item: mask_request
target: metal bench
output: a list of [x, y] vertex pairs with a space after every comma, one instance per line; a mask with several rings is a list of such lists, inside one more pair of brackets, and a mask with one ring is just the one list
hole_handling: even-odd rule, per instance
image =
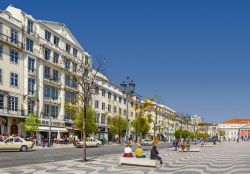
[[154, 160], [147, 158], [143, 158], [127, 157], [121, 157], [119, 164], [122, 165], [128, 165], [141, 166], [152, 167], [156, 167], [160, 165], [160, 161], [156, 160]]

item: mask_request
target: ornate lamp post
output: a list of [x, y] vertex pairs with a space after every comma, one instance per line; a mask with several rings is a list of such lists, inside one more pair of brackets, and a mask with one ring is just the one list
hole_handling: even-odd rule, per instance
[[[135, 85], [134, 81], [127, 82], [124, 81], [120, 84], [120, 88], [122, 92], [126, 95], [126, 105], [127, 109], [126, 116], [126, 131], [125, 140], [127, 144], [128, 140], [128, 132], [129, 134], [128, 125], [128, 113], [129, 115], [128, 107], [128, 103], [129, 95], [131, 95], [135, 93], [135, 87], [136, 83]], [[128, 81], [128, 78], [127, 79]]]

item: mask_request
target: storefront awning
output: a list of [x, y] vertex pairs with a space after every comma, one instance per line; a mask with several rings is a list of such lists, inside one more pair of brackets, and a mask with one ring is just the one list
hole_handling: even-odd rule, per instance
[[[68, 130], [64, 128], [55, 127], [51, 127], [51, 131], [54, 132], [59, 132], [57, 131], [62, 132], [68, 132]], [[44, 132], [49, 132], [49, 127], [45, 126], [40, 126], [37, 131]]]

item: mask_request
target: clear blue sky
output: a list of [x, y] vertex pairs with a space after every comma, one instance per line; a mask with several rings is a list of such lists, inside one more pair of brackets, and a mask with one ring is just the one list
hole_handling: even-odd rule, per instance
[[250, 1], [217, 1], [199, 1], [186, 0], [180, 1], [142, 1], [137, 0], [125, 1], [110, 0], [106, 1], [97, 0], [85, 1], [55, 1], [49, 0], [36, 1], [26, 0], [20, 1], [0, 0], [0, 8], [5, 9], [10, 3], [35, 17], [34, 18], [61, 22], [65, 23], [85, 49], [96, 57], [106, 58], [106, 71], [113, 83], [120, 83], [127, 75], [137, 82], [137, 92], [143, 96], [152, 96], [157, 95], [161, 97], [161, 102], [180, 112], [192, 114], [199, 114], [209, 121], [222, 121], [229, 118], [250, 117], [250, 5]]

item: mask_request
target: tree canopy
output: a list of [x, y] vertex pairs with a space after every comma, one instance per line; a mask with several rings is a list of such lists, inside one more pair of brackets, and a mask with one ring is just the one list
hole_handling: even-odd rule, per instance
[[32, 113], [30, 114], [29, 114], [27, 118], [25, 120], [24, 124], [24, 128], [25, 132], [29, 133], [33, 133], [37, 131], [41, 123], [41, 122], [36, 114]]
[[[86, 121], [85, 128], [86, 133], [89, 134], [97, 131], [98, 130], [95, 120], [95, 113], [91, 106], [88, 106], [87, 109]], [[74, 115], [73, 121], [78, 128], [82, 131], [83, 131], [83, 119], [84, 121], [83, 117], [84, 117], [83, 111], [84, 113], [83, 108], [80, 108], [80, 110], [76, 112], [75, 117]]]
[[132, 121], [132, 127], [134, 128], [135, 132], [140, 134], [144, 136], [147, 134], [150, 129], [150, 126], [148, 122], [147, 118], [146, 118], [142, 116], [138, 116], [135, 120]]
[[120, 115], [116, 115], [118, 116], [110, 117], [108, 118], [108, 122], [109, 132], [114, 135], [118, 135], [119, 137], [119, 142], [121, 137], [122, 136], [126, 134], [126, 120]]

